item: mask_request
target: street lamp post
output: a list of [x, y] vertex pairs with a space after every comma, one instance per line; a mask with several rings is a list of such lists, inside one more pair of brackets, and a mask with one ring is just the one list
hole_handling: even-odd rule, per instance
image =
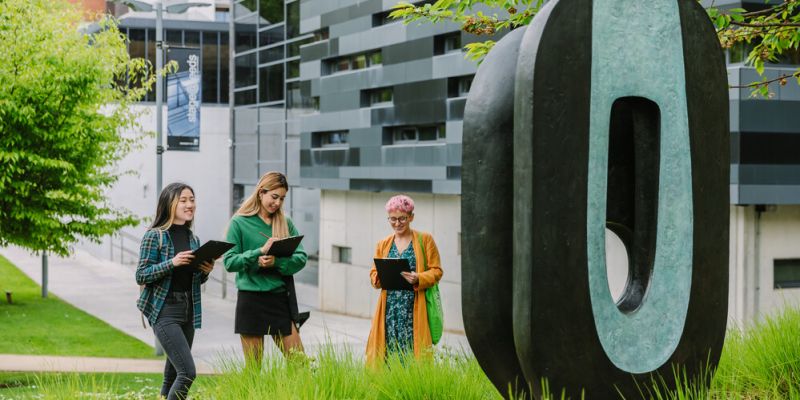
[[[124, 4], [134, 11], [147, 12], [151, 12], [155, 11], [156, 15], [156, 73], [160, 74], [163, 64], [164, 47], [163, 40], [163, 13], [180, 14], [185, 12], [194, 7], [206, 7], [212, 5], [208, 3], [190, 2], [172, 4], [165, 6], [161, 0], [150, 3], [139, 0], [117, 0], [115, 1]], [[156, 152], [157, 156], [156, 167], [156, 199], [159, 196], [162, 189], [162, 167], [163, 163], [162, 156], [164, 150], [162, 133], [163, 129], [163, 112], [162, 108], [163, 100], [163, 77], [157, 75], [156, 86]]]
[[[162, 155], [164, 151], [163, 140], [162, 136], [163, 122], [162, 97], [163, 99], [163, 77], [159, 75], [163, 67], [163, 53], [164, 49], [163, 40], [163, 12], [178, 14], [183, 13], [194, 7], [204, 7], [212, 5], [207, 3], [198, 3], [194, 2], [171, 4], [165, 7], [160, 0], [150, 3], [138, 0], [114, 0], [117, 2], [124, 4], [134, 11], [149, 12], [155, 11], [156, 15], [156, 63], [155, 67], [157, 76], [156, 83], [156, 152], [157, 156], [156, 169], [156, 200], [162, 189]], [[155, 344], [155, 349], [156, 355], [163, 355], [163, 349], [156, 337]]]

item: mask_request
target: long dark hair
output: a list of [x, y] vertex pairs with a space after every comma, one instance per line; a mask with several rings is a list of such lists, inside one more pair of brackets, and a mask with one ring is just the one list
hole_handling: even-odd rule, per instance
[[[155, 218], [149, 229], [157, 229], [164, 230], [169, 229], [173, 222], [178, 202], [181, 194], [184, 189], [189, 189], [194, 195], [194, 190], [187, 184], [178, 182], [170, 184], [163, 188], [158, 201]], [[186, 228], [191, 228], [193, 220], [186, 221]]]

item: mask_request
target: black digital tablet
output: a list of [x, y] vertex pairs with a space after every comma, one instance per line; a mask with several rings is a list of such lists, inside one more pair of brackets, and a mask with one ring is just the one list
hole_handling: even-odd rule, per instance
[[231, 243], [222, 241], [209, 240], [200, 247], [192, 252], [195, 257], [190, 264], [190, 266], [196, 267], [206, 261], [210, 261], [222, 255], [235, 245]]
[[401, 258], [375, 258], [374, 261], [380, 282], [381, 288], [389, 290], [413, 290], [413, 285], [407, 281], [403, 277], [400, 273], [404, 271], [409, 272], [410, 268], [408, 260]]
[[267, 254], [277, 257], [291, 257], [299, 245], [304, 236], [305, 235], [299, 235], [276, 240], [273, 242]]

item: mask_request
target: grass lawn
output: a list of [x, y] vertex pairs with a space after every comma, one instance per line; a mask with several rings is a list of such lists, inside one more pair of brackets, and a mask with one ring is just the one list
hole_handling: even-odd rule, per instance
[[[162, 375], [158, 374], [134, 374], [130, 373], [110, 374], [93, 373], [89, 374], [63, 374], [55, 373], [39, 374], [13, 373], [0, 373], [0, 400], [39, 398], [67, 399], [74, 398], [88, 398], [155, 399], [161, 384]], [[202, 382], [202, 376], [197, 382]]]
[[[51, 294], [46, 300], [41, 297], [41, 288], [6, 259], [0, 255], [0, 297], [0, 354], [15, 354], [138, 358], [155, 358], [153, 348], [98, 319], [70, 305]], [[13, 304], [7, 304], [4, 291], [13, 291]], [[130, 318], [139, 318], [136, 314]]]

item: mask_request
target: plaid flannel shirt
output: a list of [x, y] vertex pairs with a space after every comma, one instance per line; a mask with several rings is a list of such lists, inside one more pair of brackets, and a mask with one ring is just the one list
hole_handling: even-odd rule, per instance
[[[154, 324], [163, 306], [171, 284], [172, 272], [175, 267], [172, 263], [172, 259], [175, 255], [175, 250], [169, 232], [165, 230], [150, 229], [145, 234], [141, 243], [139, 261], [135, 276], [137, 284], [144, 285], [137, 303], [137, 306], [148, 320], [151, 326]], [[208, 276], [198, 269], [194, 274], [192, 280], [193, 322], [194, 328], [200, 328], [202, 319], [200, 285], [208, 280]], [[190, 247], [193, 251], [199, 247], [199, 239], [192, 233], [190, 239]]]

